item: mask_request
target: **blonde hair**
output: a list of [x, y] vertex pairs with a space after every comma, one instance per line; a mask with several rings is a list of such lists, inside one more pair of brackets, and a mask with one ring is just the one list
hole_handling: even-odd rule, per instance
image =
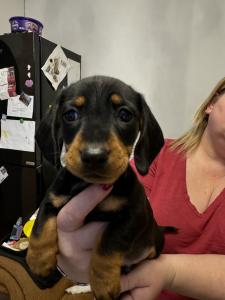
[[209, 104], [218, 99], [218, 95], [219, 96], [225, 92], [225, 76], [223, 79], [219, 81], [205, 101], [203, 102], [197, 110], [194, 116], [193, 120], [193, 124], [191, 128], [184, 134], [173, 142], [171, 144], [171, 149], [178, 149], [179, 147], [179, 151], [190, 152], [191, 152], [196, 149], [200, 142], [203, 134], [208, 123], [208, 116], [205, 112]]

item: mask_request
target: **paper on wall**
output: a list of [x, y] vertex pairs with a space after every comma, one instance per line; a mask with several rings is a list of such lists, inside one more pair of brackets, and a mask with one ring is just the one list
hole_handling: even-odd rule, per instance
[[58, 44], [50, 55], [42, 68], [41, 68], [45, 75], [51, 83], [54, 89], [56, 90], [63, 79], [64, 79], [68, 72], [71, 66], [63, 50]]
[[15, 71], [14, 67], [8, 67], [10, 68], [6, 68], [0, 69], [0, 100], [4, 100], [7, 99], [12, 96], [16, 96], [16, 86]]
[[22, 151], [34, 152], [35, 148], [35, 138], [34, 140], [35, 132], [35, 122], [33, 121], [25, 121], [21, 122], [18, 120], [13, 120], [8, 119], [4, 120], [1, 120], [1, 131], [0, 148], [7, 149], [17, 150]]
[[67, 82], [69, 86], [72, 83], [76, 82], [80, 80], [80, 63], [70, 59], [68, 59], [69, 63], [70, 63], [71, 67], [68, 72], [67, 77]]
[[4, 100], [8, 98], [9, 98], [8, 87], [8, 68], [2, 68], [4, 69], [0, 69], [0, 100]]
[[6, 168], [3, 166], [1, 166], [0, 169], [0, 185], [8, 176], [8, 174]]
[[4, 69], [0, 69], [0, 86], [7, 84], [8, 84], [8, 68], [2, 68]]
[[25, 118], [32, 118], [33, 114], [34, 96], [28, 96], [30, 97], [30, 101], [29, 105], [27, 105], [21, 101], [19, 100], [20, 96], [20, 95], [17, 96], [8, 98], [7, 113], [8, 117], [9, 116]]
[[0, 100], [5, 100], [9, 98], [10, 97], [8, 91], [8, 84], [3, 84], [5, 85], [0, 85]]

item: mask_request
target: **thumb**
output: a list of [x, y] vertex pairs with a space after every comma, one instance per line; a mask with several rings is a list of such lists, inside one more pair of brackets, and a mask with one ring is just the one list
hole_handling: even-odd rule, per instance
[[151, 297], [151, 291], [149, 286], [144, 286], [144, 284], [141, 276], [140, 276], [134, 271], [133, 271], [127, 275], [121, 277], [121, 290], [122, 294], [120, 299], [123, 300], [152, 300], [155, 299]]
[[132, 270], [131, 272], [126, 275], [123, 275], [121, 278], [121, 291], [122, 293], [130, 291], [135, 289], [139, 287], [143, 287], [145, 286], [143, 281], [142, 276], [137, 270]]
[[142, 277], [132, 271], [132, 272], [127, 275], [121, 277], [121, 292], [122, 294], [120, 298], [122, 300], [155, 300], [159, 293], [159, 292], [158, 288], [157, 290], [153, 289], [150, 284], [146, 284]]
[[145, 260], [136, 265], [128, 274], [122, 276], [121, 279], [121, 291], [124, 292], [129, 291], [135, 288], [140, 287], [145, 287], [148, 285], [148, 281], [150, 281], [146, 278], [150, 277], [148, 275], [148, 266], [150, 262], [151, 261]]
[[157, 297], [161, 290], [160, 287], [160, 283], [155, 281], [152, 277], [155, 274], [151, 274], [151, 261], [143, 261], [129, 273], [127, 275], [123, 275], [121, 278], [121, 293], [123, 293], [121, 296], [121, 300], [153, 300]]

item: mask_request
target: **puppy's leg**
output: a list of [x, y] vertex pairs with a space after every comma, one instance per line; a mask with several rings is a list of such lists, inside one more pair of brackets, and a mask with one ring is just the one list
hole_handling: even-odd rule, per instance
[[100, 244], [98, 244], [96, 248], [93, 252], [91, 261], [90, 270], [90, 282], [92, 290], [94, 295], [97, 300], [114, 300], [119, 299], [120, 291], [120, 276], [123, 257], [122, 253], [114, 251], [114, 252], [108, 255], [103, 255], [100, 250]]
[[57, 233], [56, 218], [58, 211], [59, 207], [55, 208], [54, 198], [63, 205], [68, 199], [64, 196], [57, 196], [52, 192], [48, 192], [45, 197], [44, 202], [39, 209], [39, 212], [33, 228], [31, 236], [29, 240], [29, 245], [26, 260], [32, 272], [37, 275], [42, 277], [46, 277], [51, 274], [54, 270], [56, 265], [56, 256], [58, 251], [57, 240]]
[[74, 195], [84, 188], [82, 185], [77, 183], [78, 186], [77, 191], [74, 188], [74, 184], [76, 187], [76, 178], [65, 169], [61, 169], [57, 176], [56, 180], [54, 182], [47, 192], [46, 196], [40, 206], [37, 218], [35, 222], [29, 242], [28, 252], [27, 253], [26, 260], [32, 272], [37, 275], [42, 277], [46, 277], [51, 274], [55, 270], [56, 264], [56, 257], [58, 252], [57, 235], [57, 225], [56, 221], [57, 215], [59, 211], [71, 197], [71, 195]]
[[138, 218], [134, 219], [130, 218], [130, 213], [121, 213], [121, 217], [117, 218], [112, 222], [108, 224], [106, 228], [95, 247], [92, 254], [90, 266], [90, 283], [94, 295], [97, 300], [114, 300], [119, 299], [120, 291], [120, 282], [121, 268], [127, 255], [133, 247], [135, 240], [139, 237], [141, 229], [137, 224], [142, 222]]

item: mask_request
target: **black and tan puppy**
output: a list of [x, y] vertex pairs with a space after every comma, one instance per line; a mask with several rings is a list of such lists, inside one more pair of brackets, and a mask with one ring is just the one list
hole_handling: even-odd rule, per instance
[[37, 141], [45, 157], [59, 167], [59, 158], [63, 143], [67, 149], [64, 157], [65, 167], [60, 167], [55, 180], [49, 189], [40, 207], [37, 219], [34, 226], [26, 259], [31, 271], [40, 277], [47, 277], [54, 272], [56, 265], [56, 256], [58, 251], [57, 240], [56, 217], [59, 211], [72, 197], [91, 183], [108, 184], [114, 184], [111, 194], [96, 207], [86, 218], [86, 222], [97, 221], [107, 221], [108, 225], [96, 243], [92, 255], [90, 267], [90, 281], [92, 290], [96, 299], [101, 300], [118, 299], [120, 292], [120, 279], [121, 269], [125, 261], [135, 262], [144, 255], [150, 258], [158, 257], [163, 246], [163, 236], [160, 228], [156, 223], [151, 209], [142, 186], [138, 181], [135, 174], [129, 165], [129, 159], [137, 136], [140, 131], [140, 136], [134, 151], [134, 160], [139, 174], [146, 174], [150, 164], [161, 148], [164, 142], [161, 130], [153, 115], [141, 95], [119, 80], [109, 77], [97, 76], [84, 79], [63, 90], [56, 104], [50, 110], [41, 124], [37, 134]]

